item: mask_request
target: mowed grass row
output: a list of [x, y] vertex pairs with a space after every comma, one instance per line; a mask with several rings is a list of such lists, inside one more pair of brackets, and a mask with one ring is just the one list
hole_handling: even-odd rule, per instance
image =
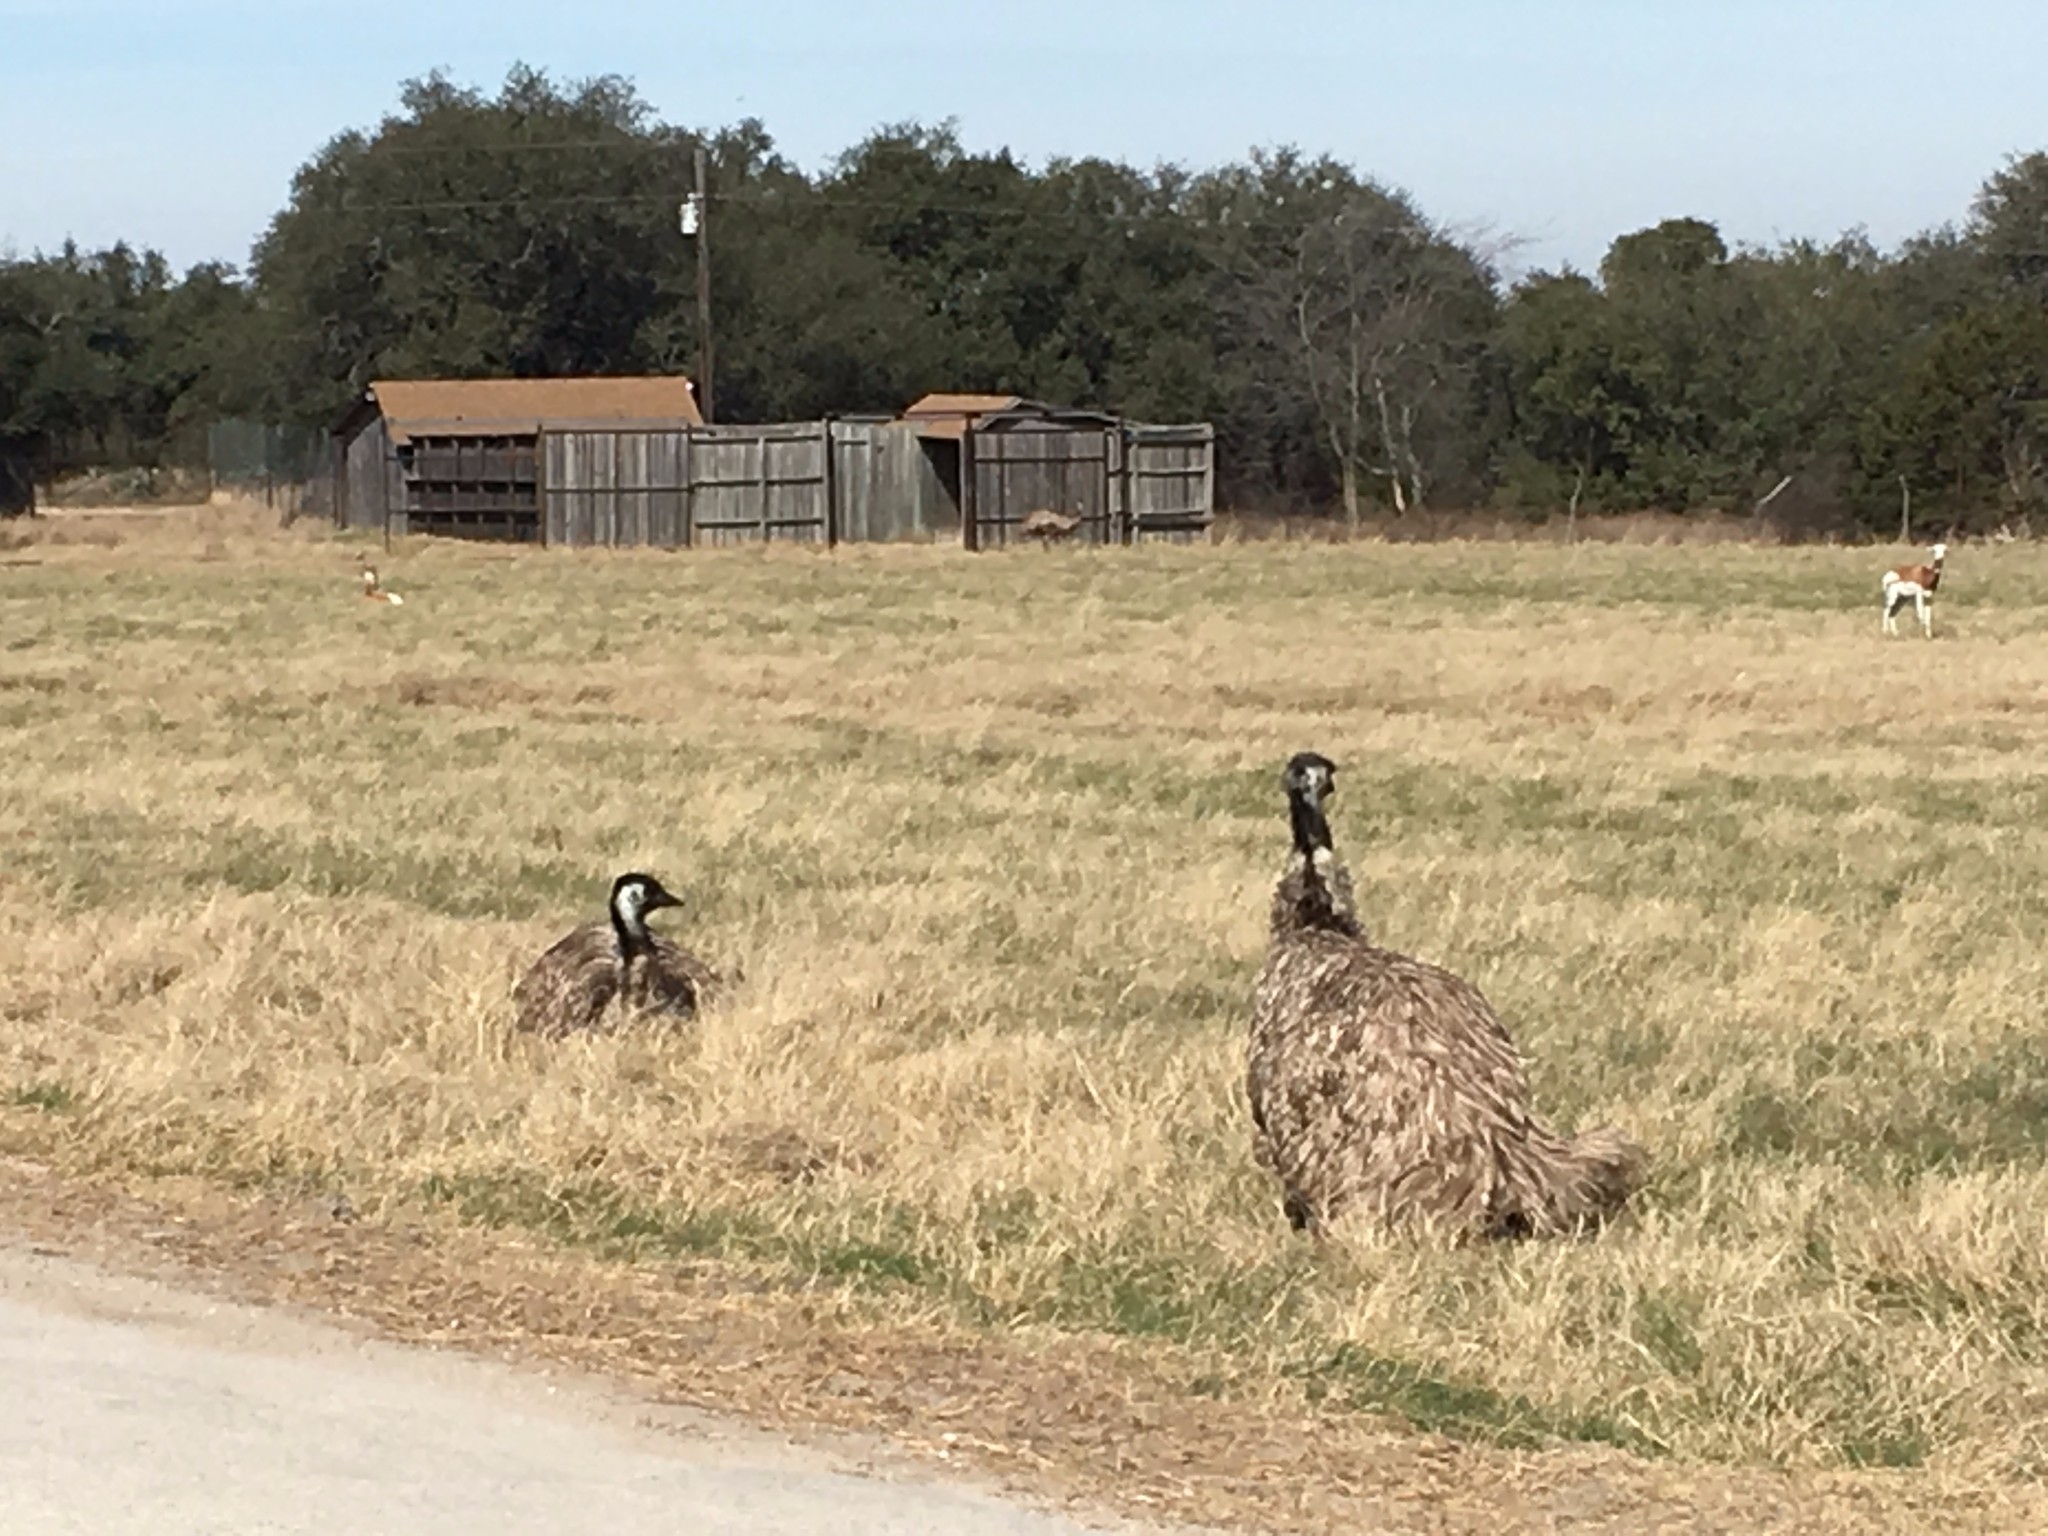
[[[1878, 637], [1877, 551], [1320, 545], [970, 556], [929, 549], [581, 555], [409, 544], [379, 562], [401, 610], [355, 598], [351, 543], [203, 514], [115, 522], [100, 544], [45, 535], [1, 581], [0, 1123], [12, 1144], [86, 1168], [345, 1190], [371, 1217], [428, 1210], [652, 1262], [737, 1264], [773, 1285], [829, 1285], [896, 1319], [1143, 1335], [1183, 1354], [1191, 1391], [1334, 1401], [1509, 1445], [1595, 1438], [1650, 1454], [1784, 1464], [1934, 1464], [1979, 1476], [2037, 1478], [2048, 1455], [2048, 959], [2048, 558], [2025, 547], [1955, 553], [1931, 644]], [[1249, 1154], [1240, 1047], [1270, 885], [1286, 848], [1277, 767], [1304, 746], [1342, 764], [1332, 821], [1374, 933], [1478, 981], [1531, 1052], [1539, 1106], [1566, 1126], [1613, 1121], [1651, 1146], [1656, 1171], [1635, 1223], [1592, 1242], [1448, 1252], [1364, 1234], [1324, 1251], [1292, 1238]], [[511, 978], [629, 866], [653, 869], [688, 902], [667, 928], [745, 982], [699, 1026], [543, 1047], [509, 1034]]]

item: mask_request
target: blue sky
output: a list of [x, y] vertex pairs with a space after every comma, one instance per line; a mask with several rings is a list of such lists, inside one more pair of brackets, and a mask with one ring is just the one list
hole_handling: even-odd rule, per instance
[[1882, 245], [1964, 215], [1977, 185], [2011, 153], [2048, 147], [2048, 4], [2040, 0], [1861, 0], [1440, 0], [1436, 3], [1044, 0], [1005, 6], [758, 0], [750, 4], [634, 4], [571, 0], [348, 5], [331, 0], [0, 0], [0, 97], [9, 107], [0, 149], [0, 252], [127, 240], [160, 248], [181, 266], [204, 258], [239, 261], [288, 193], [291, 172], [337, 130], [372, 124], [394, 104], [398, 82], [441, 65], [465, 82], [495, 87], [515, 60], [566, 78], [611, 71], [631, 76], [664, 119], [696, 127], [759, 116], [786, 153], [810, 169], [884, 122], [954, 118], [970, 147], [1206, 166], [1278, 143], [1330, 152], [1413, 194], [1434, 217], [1520, 236], [1519, 266], [1593, 265], [1612, 237], [1673, 215], [1711, 218], [1732, 241], [1829, 238], [1860, 224]]

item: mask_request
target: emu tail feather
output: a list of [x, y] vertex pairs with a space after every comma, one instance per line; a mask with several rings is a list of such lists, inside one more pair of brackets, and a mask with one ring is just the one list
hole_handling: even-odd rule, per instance
[[1507, 1163], [1495, 1226], [1501, 1236], [1570, 1236], [1596, 1229], [1619, 1214], [1645, 1180], [1648, 1159], [1642, 1147], [1615, 1129], [1604, 1127], [1567, 1138], [1533, 1126], [1528, 1142]]

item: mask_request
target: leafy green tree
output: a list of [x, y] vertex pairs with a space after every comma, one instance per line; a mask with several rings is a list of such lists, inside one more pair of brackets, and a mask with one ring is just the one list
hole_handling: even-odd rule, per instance
[[[186, 285], [176, 282], [161, 255], [119, 245], [91, 254], [68, 243], [59, 253], [0, 265], [0, 433], [56, 470], [96, 465], [157, 465], [173, 432], [172, 417], [190, 381], [180, 375], [171, 353], [185, 343], [212, 353], [219, 343], [209, 334], [179, 333]], [[203, 270], [188, 280], [194, 293], [215, 281], [216, 274]]]
[[1972, 207], [1970, 237], [1993, 272], [2013, 295], [2048, 305], [2048, 152], [2013, 157], [1984, 183]]
[[2018, 298], [1967, 312], [1944, 325], [1911, 354], [1895, 385], [1865, 417], [1862, 447], [1867, 473], [1877, 486], [1894, 479], [1951, 523], [1985, 513], [2003, 517], [2037, 514], [2048, 499], [2048, 310]]
[[344, 133], [329, 143], [295, 178], [291, 199], [257, 246], [253, 274], [269, 318], [278, 400], [294, 418], [328, 420], [376, 375], [569, 374], [624, 370], [645, 364], [643, 343], [664, 299], [663, 271], [687, 260], [675, 223], [675, 208], [692, 184], [690, 136], [653, 125], [651, 111], [623, 79], [603, 77], [560, 88], [538, 71], [518, 68], [493, 99], [435, 74], [402, 87], [401, 110], [371, 134]]
[[1309, 436], [1327, 457], [1346, 518], [1356, 527], [1369, 492], [1377, 488], [1398, 512], [1421, 506], [1438, 485], [1469, 472], [1482, 455], [1476, 429], [1497, 308], [1492, 273], [1486, 261], [1429, 221], [1409, 199], [1364, 181], [1338, 162], [1280, 151], [1206, 178], [1196, 197], [1218, 264], [1234, 279], [1228, 342], [1237, 355], [1241, 393], [1266, 397], [1262, 421], [1269, 436]]
[[1504, 312], [1502, 345], [1513, 415], [1514, 449], [1508, 471], [1518, 496], [1544, 505], [1566, 502], [1573, 517], [1589, 491], [1595, 504], [1611, 499], [1629, 471], [1628, 449], [1646, 407], [1632, 379], [1620, 368], [1608, 299], [1589, 279], [1569, 271], [1559, 274], [1539, 273], [1517, 286]]

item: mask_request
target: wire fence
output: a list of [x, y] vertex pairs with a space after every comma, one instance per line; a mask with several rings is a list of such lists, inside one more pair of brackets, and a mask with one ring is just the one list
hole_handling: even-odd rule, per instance
[[214, 491], [228, 490], [251, 497], [261, 496], [266, 506], [281, 510], [287, 521], [301, 514], [331, 512], [333, 487], [331, 438], [323, 430], [232, 418], [214, 422], [208, 430], [207, 465]]

